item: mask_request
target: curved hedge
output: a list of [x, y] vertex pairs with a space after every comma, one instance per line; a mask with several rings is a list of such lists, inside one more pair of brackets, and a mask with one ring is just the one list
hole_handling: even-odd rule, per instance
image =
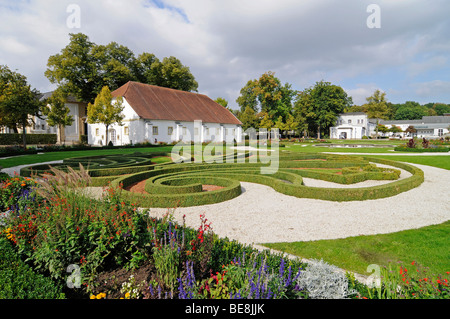
[[[127, 157], [113, 156], [80, 158], [64, 161], [64, 165], [74, 166], [80, 163], [90, 163], [89, 172], [95, 186], [103, 186], [109, 183], [114, 187], [122, 186], [121, 196], [129, 200], [137, 202], [141, 207], [159, 207], [192, 206], [210, 204], [232, 199], [241, 194], [240, 182], [258, 183], [268, 186], [281, 193], [292, 196], [333, 201], [349, 201], [375, 199], [392, 196], [419, 186], [424, 180], [423, 171], [411, 165], [394, 161], [363, 156], [351, 156], [343, 155], [282, 152], [277, 160], [269, 164], [276, 164], [277, 170], [272, 174], [262, 174], [261, 169], [268, 166], [263, 160], [264, 156], [260, 154], [260, 161], [253, 161], [255, 153], [249, 152], [240, 155], [235, 152], [230, 157], [218, 156], [219, 163], [169, 163], [157, 164], [151, 161], [156, 156], [166, 156], [170, 154], [158, 154], [146, 155], [134, 154]], [[392, 182], [374, 187], [330, 188], [308, 187], [303, 184], [303, 177], [318, 179], [343, 184], [352, 184], [368, 180], [392, 180]], [[138, 182], [145, 183], [145, 192], [137, 193], [126, 190]], [[410, 177], [398, 181], [401, 172], [396, 168], [403, 169], [411, 173]], [[217, 185], [218, 189], [211, 191], [203, 191], [204, 184]], [[395, 168], [380, 168], [371, 163], [385, 164]], [[227, 157], [236, 161], [231, 163], [226, 161]]]

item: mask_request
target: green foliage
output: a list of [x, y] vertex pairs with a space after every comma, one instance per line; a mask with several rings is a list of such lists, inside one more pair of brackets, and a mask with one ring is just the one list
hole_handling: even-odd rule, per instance
[[[41, 145], [56, 144], [57, 140], [57, 134], [26, 134], [26, 144]], [[19, 134], [14, 134], [0, 134], [0, 145], [16, 145], [22, 142], [23, 135]]]
[[329, 131], [329, 127], [335, 124], [338, 114], [341, 113], [352, 104], [352, 100], [340, 86], [334, 85], [328, 82], [321, 81], [316, 83], [314, 87], [309, 88], [297, 95], [297, 99], [294, 105], [294, 109], [297, 119], [303, 118], [303, 124], [301, 121], [302, 130], [307, 130], [311, 132], [317, 131], [319, 139], [321, 131]]
[[72, 125], [74, 120], [73, 115], [70, 115], [70, 109], [66, 106], [65, 101], [67, 100], [67, 96], [60, 90], [55, 90], [52, 95], [47, 101], [50, 107], [45, 107], [43, 113], [47, 118], [46, 120], [49, 126], [57, 126], [59, 130], [60, 138], [60, 145], [64, 140], [64, 127]]
[[0, 66], [0, 124], [4, 126], [11, 127], [17, 129], [17, 126], [21, 126], [23, 139], [23, 147], [26, 148], [27, 141], [26, 138], [26, 127], [32, 124], [31, 116], [41, 117], [40, 112], [44, 105], [39, 99], [39, 92], [35, 89], [31, 89], [31, 86], [27, 82], [26, 77], [16, 72], [11, 71], [7, 66]]
[[105, 145], [108, 145], [108, 135], [109, 137], [108, 127], [116, 123], [122, 126], [122, 120], [124, 119], [124, 115], [122, 113], [124, 107], [122, 104], [123, 100], [122, 97], [119, 97], [114, 100], [108, 87], [104, 86], [98, 95], [95, 100], [94, 104], [89, 103], [87, 109], [88, 122], [91, 124], [100, 123], [105, 125], [107, 134], [106, 135], [106, 140]]
[[56, 285], [48, 278], [35, 272], [30, 266], [20, 259], [10, 241], [5, 238], [4, 236], [0, 235], [0, 299], [64, 299], [65, 297], [61, 287]]
[[104, 45], [98, 45], [90, 41], [87, 35], [79, 33], [70, 35], [70, 43], [57, 54], [49, 57], [45, 74], [51, 83], [57, 84], [66, 94], [70, 94], [87, 103], [92, 103], [103, 87], [107, 86], [113, 91], [129, 81], [134, 81], [188, 91], [196, 91], [198, 85], [188, 67], [184, 66], [176, 57], [164, 58], [162, 62], [153, 54], [144, 52], [137, 56], [128, 48], [115, 42]]

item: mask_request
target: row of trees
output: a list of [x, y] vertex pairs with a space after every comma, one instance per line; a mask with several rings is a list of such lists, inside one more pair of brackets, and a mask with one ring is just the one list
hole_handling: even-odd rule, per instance
[[314, 86], [299, 92], [293, 89], [289, 83], [282, 85], [280, 81], [273, 72], [266, 72], [258, 79], [251, 80], [241, 89], [240, 94], [236, 101], [241, 109], [234, 112], [243, 124], [243, 129], [245, 130], [250, 127], [271, 129], [276, 127], [282, 131], [302, 131], [304, 136], [317, 133], [318, 139], [323, 132], [328, 132], [330, 126], [335, 124], [338, 114], [351, 107], [352, 103], [352, 98], [339, 86], [323, 81], [317, 82]]
[[[450, 104], [436, 103], [430, 103], [423, 105], [410, 101], [400, 104], [394, 104], [386, 100], [386, 93], [376, 89], [371, 96], [366, 98], [366, 103], [361, 105], [353, 105], [352, 98], [339, 86], [323, 81], [318, 82], [313, 86], [302, 91], [293, 90], [289, 82], [283, 85], [273, 72], [266, 72], [258, 79], [251, 80], [241, 89], [240, 94], [236, 101], [240, 108], [232, 112], [242, 121], [244, 130], [250, 127], [257, 128], [277, 128], [281, 131], [297, 131], [304, 136], [310, 136], [314, 135], [320, 138], [324, 132], [329, 132], [329, 128], [335, 125], [339, 113], [354, 112], [366, 112], [369, 118], [389, 120], [409, 120], [420, 119], [424, 116], [442, 115], [450, 112]], [[227, 102], [222, 99], [216, 101], [226, 106]], [[377, 122], [377, 134], [379, 126]]]
[[197, 91], [198, 84], [188, 67], [183, 65], [176, 57], [168, 57], [160, 60], [153, 54], [145, 52], [137, 56], [128, 48], [115, 42], [111, 42], [107, 45], [98, 45], [90, 41], [86, 34], [70, 34], [70, 43], [57, 54], [49, 57], [45, 74], [51, 83], [56, 84], [57, 88], [49, 99], [41, 100], [42, 94], [28, 84], [26, 77], [17, 72], [11, 70], [6, 66], [0, 66], [0, 126], [12, 128], [16, 133], [21, 127], [23, 135], [23, 146], [26, 147], [26, 128], [33, 124], [33, 117], [43, 118], [45, 115], [48, 125], [58, 127], [61, 136], [65, 126], [72, 125], [74, 119], [65, 103], [68, 96], [72, 96], [81, 101], [88, 103], [88, 123], [104, 123], [107, 127], [112, 124], [121, 120], [117, 105], [105, 102], [111, 99], [111, 92], [129, 81], [134, 81], [187, 91]]

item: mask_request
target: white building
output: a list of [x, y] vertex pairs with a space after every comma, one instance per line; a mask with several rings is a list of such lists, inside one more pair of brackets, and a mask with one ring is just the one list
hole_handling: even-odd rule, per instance
[[123, 145], [147, 142], [154, 144], [161, 142], [169, 143], [183, 140], [188, 142], [193, 141], [202, 142], [218, 141], [233, 141], [240, 142], [242, 134], [241, 122], [228, 110], [205, 95], [166, 88], [135, 82], [129, 82], [118, 89], [112, 92], [113, 97], [123, 97], [123, 111], [124, 119], [121, 125], [115, 124], [110, 126], [107, 133], [105, 124], [88, 124], [88, 143], [92, 145], [104, 145], [106, 141], [106, 133], [109, 140], [115, 145]]
[[376, 124], [376, 119], [369, 119], [366, 113], [362, 112], [351, 112], [347, 113], [343, 113], [339, 114], [337, 121], [336, 126], [330, 128], [330, 139], [362, 139], [364, 135], [368, 137], [375, 134]]
[[[87, 134], [87, 124], [86, 120], [87, 112], [87, 103], [81, 102], [70, 95], [67, 99], [65, 105], [70, 109], [69, 115], [73, 116], [73, 122], [70, 126], [66, 126], [62, 134], [62, 142], [70, 144], [80, 142], [82, 136]], [[33, 117], [34, 125], [28, 129], [30, 134], [57, 134], [58, 141], [60, 141], [60, 133], [57, 127], [53, 127], [49, 126], [43, 115], [43, 118]], [[54, 92], [47, 92], [42, 95], [40, 99], [42, 101], [50, 97]]]
[[[380, 121], [380, 124], [384, 125], [389, 128], [396, 126], [400, 128], [403, 132], [399, 133], [395, 134], [404, 137], [411, 137], [411, 134], [404, 132], [409, 126], [413, 126], [416, 131], [415, 136], [422, 138], [429, 138], [433, 139], [442, 137], [449, 133], [450, 123], [450, 115], [443, 116], [425, 116], [420, 120], [408, 120]], [[391, 135], [393, 133], [387, 133]]]

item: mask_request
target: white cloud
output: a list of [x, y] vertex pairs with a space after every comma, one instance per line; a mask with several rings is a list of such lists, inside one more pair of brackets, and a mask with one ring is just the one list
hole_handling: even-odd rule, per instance
[[[161, 58], [174, 55], [189, 67], [199, 83], [199, 91], [213, 97], [224, 96], [233, 108], [240, 89], [249, 81], [268, 71], [274, 71], [281, 81], [291, 83], [295, 89], [301, 90], [323, 79], [345, 87], [356, 103], [363, 101], [378, 87], [407, 94], [442, 93], [439, 82], [450, 82], [449, 74], [441, 71], [449, 68], [450, 54], [449, 22], [447, 15], [450, 10], [450, 1], [435, 0], [432, 6], [422, 1], [377, 1], [381, 9], [381, 29], [370, 29], [366, 27], [367, 7], [373, 0], [350, 0], [346, 2], [326, 0], [307, 1], [287, 0], [233, 0], [223, 1], [201, 0], [131, 0], [127, 1], [109, 0], [37, 0], [23, 1], [3, 0], [0, 4], [0, 38], [3, 48], [0, 52], [0, 62], [27, 75], [32, 84], [43, 91], [50, 86], [44, 74], [48, 57], [59, 52], [68, 43], [69, 33], [84, 32], [94, 43], [105, 44], [114, 41], [127, 46], [136, 53], [151, 52]], [[73, 2], [81, 7], [81, 29], [69, 29], [66, 24], [67, 15], [66, 8]], [[427, 82], [422, 88], [407, 85], [414, 76], [414, 82]], [[398, 79], [398, 86], [392, 78]], [[425, 72], [429, 77], [423, 79]], [[357, 85], [352, 83], [370, 83]], [[405, 96], [405, 100], [414, 98]]]

